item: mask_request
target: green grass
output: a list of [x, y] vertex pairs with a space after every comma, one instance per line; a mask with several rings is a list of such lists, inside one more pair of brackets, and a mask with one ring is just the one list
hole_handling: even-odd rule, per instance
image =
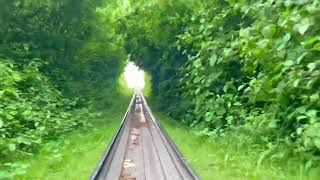
[[[182, 152], [187, 161], [199, 175], [203, 180], [222, 179], [305, 179], [318, 179], [316, 178], [307, 178], [302, 174], [298, 164], [293, 161], [278, 162], [266, 161], [258, 165], [257, 160], [260, 156], [259, 151], [251, 147], [236, 146], [237, 141], [235, 138], [225, 137], [218, 139], [211, 139], [201, 136], [197, 136], [195, 131], [184, 125], [160, 113], [155, 113], [161, 123]], [[26, 173], [15, 179], [21, 179], [25, 180], [34, 179], [58, 180], [63, 179], [77, 180], [88, 179], [95, 168], [101, 157], [118, 128], [129, 103], [129, 97], [118, 100], [117, 104], [105, 111], [103, 119], [95, 120], [91, 130], [80, 130], [72, 132], [59, 141], [55, 141], [45, 144], [38, 154], [32, 158], [26, 159], [31, 164], [27, 169]]]
[[276, 179], [274, 180], [283, 179], [293, 180], [296, 179], [319, 179], [316, 170], [307, 176], [301, 173], [298, 162], [289, 159], [286, 161], [281, 162], [271, 161], [265, 161], [258, 165], [258, 160], [261, 155], [258, 149], [250, 146], [240, 146], [240, 148], [235, 144], [237, 142], [235, 138], [225, 137], [217, 139], [210, 139], [202, 136], [197, 136], [190, 128], [183, 125], [160, 113], [155, 113], [162, 125], [179, 148], [185, 158], [200, 177], [205, 180], [220, 179]]
[[99, 120], [95, 120], [92, 129], [88, 130], [79, 130], [65, 136], [63, 140], [56, 141], [48, 143], [44, 146], [36, 156], [31, 159], [27, 159], [31, 164], [27, 170], [28, 171], [17, 179], [24, 179], [28, 180], [33, 179], [60, 180], [64, 179], [75, 180], [88, 179], [102, 156], [112, 138], [115, 134], [124, 115], [130, 100], [129, 96], [128, 98], [124, 98], [111, 108], [106, 110], [104, 114], [104, 118]]
[[15, 179], [28, 180], [32, 179], [61, 180], [65, 179], [72, 180], [87, 180], [95, 169], [103, 154], [107, 148], [111, 140], [115, 134], [126, 111], [130, 102], [132, 96], [133, 90], [128, 88], [122, 74], [118, 81], [118, 85], [112, 95], [108, 89], [103, 94], [108, 94], [110, 98], [106, 98], [105, 95], [96, 101], [96, 109], [103, 114], [101, 119], [91, 119], [92, 128], [73, 131], [63, 137], [59, 137], [59, 140], [49, 142], [43, 145], [39, 152], [35, 156], [23, 160], [19, 159], [16, 164], [29, 164], [28, 169], [22, 168], [20, 177], [14, 177]]

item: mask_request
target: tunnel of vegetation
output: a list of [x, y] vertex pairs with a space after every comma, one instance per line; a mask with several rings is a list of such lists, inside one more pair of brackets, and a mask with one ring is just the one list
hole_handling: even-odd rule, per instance
[[[308, 1], [286, 1], [216, 0], [212, 1], [200, 0], [140, 0], [136, 1], [82, 0], [2, 0], [0, 4], [0, 162], [7, 162], [18, 157], [32, 155], [45, 142], [59, 138], [68, 132], [81, 127], [90, 128], [90, 118], [82, 118], [98, 116], [100, 111], [114, 103], [106, 95], [117, 93], [117, 81], [129, 55], [129, 59], [149, 73], [152, 78], [152, 97], [158, 108], [178, 120], [198, 129], [200, 134], [212, 137], [237, 136], [239, 143], [260, 145], [266, 149], [260, 159], [270, 157], [283, 159], [292, 155], [302, 157], [306, 170], [318, 165], [320, 157], [320, 117], [320, 35], [320, 0]], [[15, 164], [7, 163], [7, 168], [16, 168]]]
[[202, 134], [215, 137], [232, 136], [237, 136], [239, 143], [252, 143], [266, 148], [260, 160], [268, 157], [284, 159], [288, 157], [301, 156], [304, 162], [306, 170], [319, 165], [320, 147], [320, 120], [319, 116], [320, 104], [320, 26], [320, 1], [277, 1], [273, 0], [261, 1], [244, 0], [240, 1], [228, 0], [205, 1], [193, 0], [168, 1], [132, 3], [129, 7], [127, 15], [120, 18], [121, 29], [125, 36], [125, 46], [132, 60], [152, 74], [153, 96], [158, 104], [158, 108], [175, 118], [185, 122], [192, 126], [197, 127]]

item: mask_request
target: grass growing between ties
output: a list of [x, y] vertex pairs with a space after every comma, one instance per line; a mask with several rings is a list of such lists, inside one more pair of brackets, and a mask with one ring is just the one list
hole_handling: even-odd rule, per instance
[[131, 97], [126, 98], [124, 98], [111, 108], [106, 110], [102, 119], [98, 119], [94, 121], [92, 130], [86, 130], [88, 131], [80, 130], [76, 131], [66, 136], [61, 140], [49, 143], [40, 150], [39, 154], [30, 160], [31, 162], [29, 166], [26, 170], [26, 173], [19, 177], [18, 179], [44, 179], [57, 180], [66, 179], [75, 180], [88, 179], [97, 165], [112, 138], [115, 134], [124, 115]]
[[258, 163], [261, 153], [258, 147], [248, 146], [238, 146], [234, 144], [238, 142], [235, 137], [233, 140], [230, 136], [226, 137], [211, 139], [202, 136], [196, 136], [194, 131], [187, 127], [160, 113], [156, 113], [157, 118], [173, 140], [187, 161], [201, 178], [205, 180], [220, 179], [298, 179], [316, 179], [316, 170], [312, 173], [308, 175], [301, 173], [301, 169], [299, 166], [299, 162], [294, 159], [290, 159], [280, 162], [268, 160]]

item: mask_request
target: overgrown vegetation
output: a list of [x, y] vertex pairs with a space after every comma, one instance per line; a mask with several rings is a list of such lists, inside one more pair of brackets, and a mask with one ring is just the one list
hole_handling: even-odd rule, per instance
[[88, 0], [62, 0], [56, 1], [44, 0], [1, 0], [0, 5], [0, 132], [0, 179], [14, 177], [19, 174], [23, 174], [28, 163], [21, 164], [20, 161], [25, 158], [32, 157], [38, 153], [39, 148], [53, 140], [61, 141], [66, 134], [76, 129], [93, 129], [92, 125], [101, 113], [100, 112], [113, 105], [116, 100], [108, 97], [120, 95], [116, 91], [116, 85], [127, 56], [122, 48], [120, 39], [113, 32], [116, 27], [112, 22], [113, 11], [102, 11], [98, 8], [102, 6], [111, 8], [109, 4], [104, 5], [105, 2]]
[[56, 141], [48, 143], [40, 149], [39, 153], [33, 157], [25, 160], [21, 163], [29, 165], [23, 169], [26, 173], [16, 178], [17, 179], [23, 179], [27, 180], [32, 179], [54, 179], [58, 180], [67, 178], [72, 179], [87, 180], [92, 174], [112, 138], [115, 134], [127, 109], [132, 93], [129, 96], [125, 95], [117, 99], [117, 101], [109, 108], [105, 110], [103, 116], [100, 118], [92, 120], [93, 124], [92, 128], [85, 130], [81, 129], [75, 131]]
[[308, 177], [302, 168], [296, 168], [300, 166], [300, 157], [295, 157], [288, 159], [285, 161], [279, 161], [279, 159], [273, 158], [269, 158], [266, 160], [257, 162], [257, 159], [260, 159], [260, 154], [265, 150], [257, 146], [252, 146], [248, 144], [239, 143], [238, 138], [230, 134], [230, 135], [218, 138], [209, 138], [196, 134], [200, 133], [195, 129], [191, 129], [161, 113], [157, 113], [158, 120], [159, 120], [170, 136], [177, 145], [186, 160], [203, 180], [211, 180], [213, 176], [216, 179], [279, 179], [297, 180], [306, 179], [317, 179], [319, 169], [314, 169], [308, 172]]
[[[14, 176], [21, 173], [19, 159], [37, 154], [41, 145], [52, 140], [62, 139], [67, 133], [80, 128], [90, 128], [90, 119], [96, 119], [102, 110], [113, 105], [116, 100], [118, 80], [127, 56], [150, 75], [152, 80], [152, 97], [159, 109], [197, 129], [200, 135], [218, 139], [228, 137], [239, 144], [251, 147], [253, 153], [259, 153], [256, 157], [257, 165], [270, 160], [286, 161], [293, 157], [298, 159], [297, 167], [302, 175], [319, 167], [320, 159], [320, 59], [320, 26], [320, 0], [311, 1], [243, 0], [238, 1], [232, 0], [129, 0], [125, 1], [93, 0], [1, 0], [0, 5], [0, 155], [1, 169], [7, 170], [0, 175]], [[113, 91], [111, 98], [106, 97]]]
[[236, 1], [231, 0], [199, 1], [188, 0], [169, 1], [141, 1], [132, 5], [127, 15], [121, 19], [122, 29], [126, 36], [126, 46], [131, 54], [131, 59], [151, 73], [153, 82], [153, 94], [159, 103], [159, 109], [164, 110], [172, 116], [200, 129], [201, 134], [217, 138], [227, 136], [240, 137], [237, 142], [257, 146], [265, 150], [260, 155], [259, 162], [272, 158], [284, 160], [296, 156], [302, 157], [300, 161], [305, 172], [319, 166], [320, 140], [319, 128], [320, 122], [319, 114], [320, 106], [320, 63], [319, 59], [320, 51], [319, 27], [320, 17], [320, 4], [319, 0], [309, 1], [277, 1], [273, 0], [259, 1], [252, 1], [248, 0]]

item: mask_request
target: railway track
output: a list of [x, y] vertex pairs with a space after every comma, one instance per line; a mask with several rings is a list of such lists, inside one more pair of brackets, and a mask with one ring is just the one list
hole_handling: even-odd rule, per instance
[[123, 180], [194, 180], [199, 179], [190, 167], [186, 163], [181, 154], [168, 135], [155, 119], [150, 110], [142, 93], [137, 91], [134, 95], [118, 131], [91, 177], [91, 180], [114, 180], [118, 179]]

